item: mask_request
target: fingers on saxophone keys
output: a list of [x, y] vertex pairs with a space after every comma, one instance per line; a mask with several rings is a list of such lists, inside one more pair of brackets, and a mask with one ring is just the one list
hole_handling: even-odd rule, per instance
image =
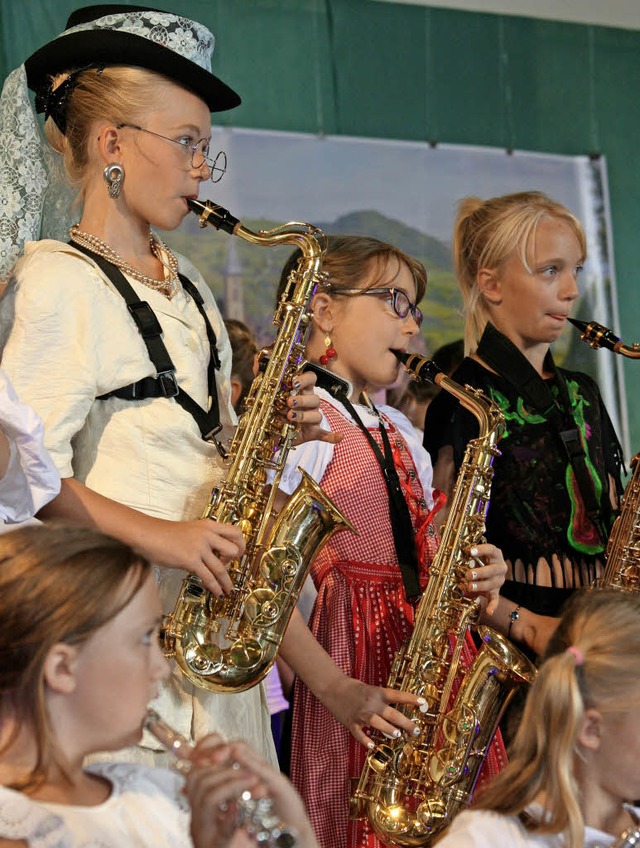
[[486, 564], [484, 560], [480, 556], [478, 548], [474, 546], [469, 551], [469, 568], [483, 568]]
[[414, 726], [412, 730], [408, 730], [404, 732], [398, 729], [397, 729], [390, 733], [382, 733], [382, 735], [388, 739], [393, 740], [399, 739], [404, 735], [408, 737], [414, 737], [420, 735], [420, 729], [418, 726]]
[[203, 562], [203, 567], [194, 572], [200, 578], [207, 589], [217, 597], [230, 593], [233, 588], [233, 583], [224, 566], [213, 553]]
[[402, 737], [412, 737], [420, 732], [417, 724], [402, 713], [395, 711], [385, 719], [381, 717], [380, 721], [376, 723], [372, 722], [372, 726], [376, 726], [383, 736], [391, 740], [399, 739]]

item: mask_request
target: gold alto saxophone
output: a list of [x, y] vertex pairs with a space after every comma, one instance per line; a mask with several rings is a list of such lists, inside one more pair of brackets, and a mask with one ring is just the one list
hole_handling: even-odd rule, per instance
[[[596, 582], [596, 588], [611, 588], [635, 593], [640, 592], [640, 452], [631, 459], [632, 476], [626, 486], [621, 501], [620, 513], [614, 522], [605, 551], [605, 567], [602, 575]], [[626, 345], [607, 328], [593, 321], [588, 323], [569, 318], [568, 320], [581, 332], [581, 339], [594, 348], [604, 347], [618, 354], [632, 358], [640, 358], [640, 344], [634, 343], [630, 346]]]
[[[424, 697], [426, 706], [401, 708], [419, 727], [419, 736], [388, 741], [382, 738], [368, 756], [352, 801], [352, 815], [356, 818], [367, 817], [382, 843], [400, 846], [429, 846], [450, 819], [468, 803], [499, 719], [518, 685], [531, 682], [536, 675], [533, 664], [503, 636], [484, 626], [477, 627], [483, 644], [470, 668], [463, 675], [460, 660], [467, 629], [478, 622], [480, 602], [465, 595], [461, 588], [468, 568], [471, 547], [482, 542], [493, 474], [492, 465], [503, 430], [503, 413], [478, 390], [461, 386], [442, 373], [433, 362], [414, 354], [396, 354], [408, 370], [419, 379], [428, 379], [456, 397], [479, 421], [479, 437], [469, 442], [451, 499], [450, 513], [442, 530], [439, 550], [431, 565], [428, 585], [417, 607], [413, 634], [395, 656], [388, 686]], [[452, 703], [454, 684], [462, 678], [459, 688]]]
[[338, 529], [355, 529], [311, 478], [302, 471], [303, 480], [274, 521], [272, 507], [288, 452], [299, 428], [281, 418], [294, 380], [304, 369], [304, 346], [310, 320], [309, 304], [321, 275], [321, 262], [327, 244], [323, 232], [307, 224], [289, 223], [259, 234], [245, 228], [227, 210], [210, 202], [188, 201], [189, 208], [198, 214], [203, 228], [207, 223], [259, 246], [292, 244], [301, 249], [303, 257], [291, 275], [273, 321], [279, 328], [271, 353], [253, 382], [229, 451], [229, 468], [224, 482], [214, 490], [202, 517], [239, 526], [247, 543], [244, 555], [228, 567], [234, 587], [229, 595], [218, 599], [206, 590], [199, 579], [191, 574], [184, 579], [175, 608], [164, 622], [163, 634], [166, 656], [174, 657], [183, 674], [197, 686], [215, 692], [238, 692], [252, 687], [264, 677], [272, 665], [312, 561], [322, 544]]

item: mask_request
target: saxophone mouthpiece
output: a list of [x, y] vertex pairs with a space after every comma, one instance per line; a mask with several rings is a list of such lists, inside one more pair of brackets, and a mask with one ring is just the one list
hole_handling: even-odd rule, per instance
[[582, 340], [589, 344], [593, 349], [604, 347], [614, 352], [619, 353], [622, 345], [620, 338], [615, 335], [612, 331], [595, 321], [587, 322], [571, 318], [567, 320], [580, 331]]
[[576, 319], [567, 316], [567, 321], [577, 328], [580, 332], [584, 332], [587, 330], [588, 324], [587, 322]]
[[393, 350], [394, 355], [405, 367], [411, 374], [419, 380], [433, 383], [437, 385], [441, 382], [442, 376], [445, 376], [443, 371], [431, 360], [418, 354], [401, 351], [397, 350]]
[[239, 219], [235, 218], [229, 211], [213, 202], [208, 200], [204, 202], [191, 198], [186, 198], [187, 205], [190, 210], [199, 216], [200, 222], [200, 227], [204, 228], [208, 224], [219, 230], [221, 229], [231, 235], [235, 234], [237, 228], [240, 224]]

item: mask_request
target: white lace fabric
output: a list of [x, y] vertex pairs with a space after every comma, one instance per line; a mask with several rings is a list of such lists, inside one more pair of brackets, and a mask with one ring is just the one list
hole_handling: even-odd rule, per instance
[[111, 14], [87, 23], [78, 25], [65, 31], [59, 38], [78, 32], [105, 29], [112, 31], [129, 33], [152, 41], [166, 47], [198, 65], [206, 71], [211, 71], [211, 61], [215, 40], [213, 34], [204, 26], [187, 18], [174, 15], [166, 12], [138, 11], [134, 9], [130, 12]]
[[4, 280], [22, 251], [25, 242], [39, 237], [44, 200], [49, 181], [45, 161], [45, 143], [29, 98], [24, 65], [11, 73], [5, 82], [0, 99], [0, 283]]
[[181, 791], [184, 781], [183, 777], [164, 769], [156, 769], [124, 763], [96, 763], [89, 767], [89, 771], [100, 775], [112, 784], [111, 796], [101, 803], [93, 806], [78, 806], [39, 801], [5, 787], [0, 787], [0, 838], [24, 840], [30, 848], [159, 848], [190, 848], [189, 824], [190, 816], [187, 802]]

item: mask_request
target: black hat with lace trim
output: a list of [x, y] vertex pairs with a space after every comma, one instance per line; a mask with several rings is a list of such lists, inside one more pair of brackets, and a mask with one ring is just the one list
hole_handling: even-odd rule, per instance
[[116, 65], [135, 66], [154, 71], [198, 95], [212, 112], [224, 111], [235, 107], [241, 103], [240, 96], [211, 72], [211, 60], [215, 40], [213, 34], [204, 26], [185, 17], [147, 7], [118, 4], [102, 4], [82, 8], [72, 13], [62, 34], [38, 50], [24, 62], [28, 86], [37, 93], [36, 109], [52, 117], [64, 132], [64, 117], [66, 101], [75, 84], [75, 78], [52, 91], [51, 76], [69, 71], [73, 77], [82, 70]]

